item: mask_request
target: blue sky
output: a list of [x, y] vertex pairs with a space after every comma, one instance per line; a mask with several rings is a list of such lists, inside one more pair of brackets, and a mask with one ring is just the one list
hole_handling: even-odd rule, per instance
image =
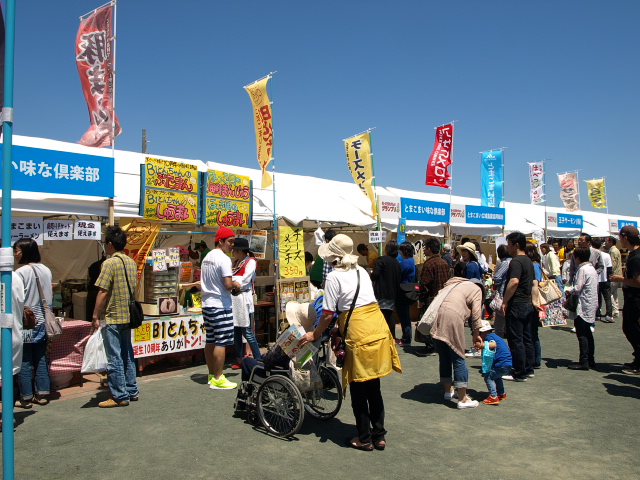
[[[351, 181], [341, 140], [374, 126], [372, 144], [378, 185], [441, 193], [445, 190], [424, 185], [425, 168], [434, 140], [434, 126], [456, 120], [453, 194], [480, 197], [480, 151], [506, 146], [505, 188], [506, 200], [529, 203], [527, 163], [548, 158], [547, 195], [550, 206], [562, 206], [555, 173], [580, 169], [581, 191], [586, 192], [583, 180], [606, 176], [610, 213], [640, 216], [638, 154], [640, 150], [638, 81], [640, 72], [638, 57], [640, 1], [620, 0], [610, 3], [587, 0], [521, 2], [507, 1], [328, 1], [321, 2], [265, 1], [120, 0], [117, 21], [117, 110], [123, 130], [116, 143], [119, 149], [141, 151], [141, 131], [146, 128], [150, 154], [198, 159], [249, 167], [257, 166], [250, 99], [242, 87], [276, 69], [270, 92], [274, 113], [274, 148], [277, 171]], [[74, 44], [80, 15], [101, 5], [100, 0], [17, 1], [14, 133], [71, 142], [77, 142], [90, 124], [74, 60]], [[582, 209], [591, 210], [586, 194], [581, 195]]]

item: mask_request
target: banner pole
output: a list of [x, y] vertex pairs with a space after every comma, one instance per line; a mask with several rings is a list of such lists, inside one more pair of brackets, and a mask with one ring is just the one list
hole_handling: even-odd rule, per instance
[[[279, 264], [279, 229], [277, 216], [276, 199], [275, 157], [274, 152], [275, 142], [272, 142], [271, 156], [272, 172], [273, 204], [273, 218], [274, 240], [273, 250], [274, 252], [274, 290], [276, 302], [275, 309], [276, 328], [278, 332], [280, 325], [280, 299], [278, 294]], [[272, 119], [273, 117], [273, 101], [270, 100]], [[257, 81], [256, 82], [268, 77], [271, 79], [271, 75], [277, 72], [271, 72], [270, 74]], [[273, 93], [273, 82], [270, 82], [269, 88]], [[272, 121], [272, 132], [273, 130], [273, 119]], [[272, 99], [272, 94], [268, 97]], [[270, 341], [267, 338], [267, 343]]]
[[[112, 99], [112, 113], [111, 148], [112, 156], [115, 165], [115, 145], [116, 109], [115, 107], [116, 103], [116, 34], [117, 12], [117, 0], [110, 2], [114, 7], [113, 26], [113, 51], [112, 49], [113, 60], [111, 72], [113, 78]], [[108, 222], [110, 226], [115, 225], [114, 198], [109, 198], [108, 207]]]
[[14, 76], [15, 24], [15, 16], [16, 0], [6, 0], [6, 20], [4, 46], [5, 50], [4, 81], [4, 104], [2, 110], [3, 133], [2, 198], [2, 257], [1, 277], [4, 307], [4, 311], [0, 317], [2, 354], [1, 359], [1, 368], [3, 381], [2, 390], [2, 442], [3, 478], [7, 480], [13, 480], [15, 463], [14, 436], [14, 398], [12, 345], [13, 315], [20, 312], [12, 312], [12, 281], [13, 261], [7, 261], [13, 256], [11, 249], [12, 170], [13, 114]]
[[[544, 216], [545, 214], [544, 229], [545, 241], [549, 240], [548, 239], [548, 228], [547, 207], [547, 201], [546, 196], [545, 194], [544, 203]], [[543, 159], [542, 164], [543, 162], [543, 187], [546, 186], [546, 159]]]
[[[445, 235], [447, 235], [447, 243], [451, 244], [452, 240], [451, 227], [451, 219], [452, 197], [453, 176], [452, 172], [453, 168], [454, 151], [455, 145], [455, 137], [456, 129], [454, 124], [458, 120], [454, 120], [449, 123], [453, 126], [452, 132], [451, 153], [451, 163], [449, 166], [450, 181], [449, 190], [450, 197], [449, 200], [449, 220], [445, 227]], [[442, 126], [447, 124], [443, 124]]]
[[[374, 157], [372, 145], [372, 136], [371, 132], [373, 128], [368, 130], [369, 136], [369, 142], [371, 161], [372, 177], [374, 198], [374, 202], [376, 206], [376, 214], [377, 230], [381, 232], [381, 222], [379, 205], [377, 193], [376, 188], [376, 179], [374, 165]], [[383, 253], [382, 243], [378, 243], [378, 252], [381, 257]]]

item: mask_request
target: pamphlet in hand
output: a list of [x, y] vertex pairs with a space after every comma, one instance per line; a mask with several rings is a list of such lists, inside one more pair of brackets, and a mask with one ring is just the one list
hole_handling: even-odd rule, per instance
[[296, 367], [300, 368], [308, 362], [317, 351], [317, 349], [310, 343], [308, 343], [301, 348], [298, 346], [302, 336], [306, 333], [302, 326], [291, 325], [288, 329], [283, 332], [276, 342], [289, 357], [296, 363]]

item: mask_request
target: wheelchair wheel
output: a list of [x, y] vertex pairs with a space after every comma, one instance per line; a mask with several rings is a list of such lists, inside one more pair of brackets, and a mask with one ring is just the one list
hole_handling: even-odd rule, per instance
[[282, 437], [291, 436], [298, 432], [303, 421], [304, 417], [303, 399], [298, 389], [290, 379], [280, 375], [269, 376], [260, 387], [257, 394], [257, 400], [258, 414], [262, 423], [268, 431], [277, 436]]
[[319, 372], [323, 384], [322, 388], [303, 393], [305, 411], [313, 417], [322, 420], [328, 420], [334, 417], [340, 410], [343, 398], [341, 385], [337, 373], [333, 369], [320, 365]]

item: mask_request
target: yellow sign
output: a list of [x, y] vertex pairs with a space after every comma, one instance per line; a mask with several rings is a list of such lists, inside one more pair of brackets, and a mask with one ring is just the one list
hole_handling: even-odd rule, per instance
[[350, 138], [345, 140], [345, 146], [348, 166], [355, 182], [371, 202], [372, 214], [373, 218], [377, 216], [377, 210], [376, 199], [372, 183], [373, 181], [373, 170], [371, 157], [370, 140], [370, 133], [367, 132]]
[[303, 229], [295, 227], [279, 226], [279, 252], [280, 274], [280, 278], [291, 278], [306, 276], [304, 256], [304, 238]]
[[247, 228], [252, 226], [252, 185], [250, 177], [214, 170], [208, 170], [206, 177], [205, 221], [207, 225], [222, 226], [233, 228]]
[[267, 89], [267, 82], [272, 77], [268, 76], [263, 79], [245, 87], [246, 91], [250, 96], [254, 111], [254, 122], [256, 137], [257, 154], [258, 162], [262, 171], [262, 183], [261, 187], [264, 189], [272, 185], [272, 178], [266, 170], [268, 165], [273, 158], [273, 131], [271, 103], [268, 96]]
[[600, 209], [607, 207], [606, 202], [605, 181], [603, 177], [602, 179], [598, 179], [590, 180], [586, 181], [588, 189], [588, 195], [593, 207]]
[[198, 219], [198, 195], [187, 194], [176, 191], [153, 189], [147, 188], [143, 194], [143, 201], [141, 205], [142, 213], [143, 218], [154, 219], [164, 222], [174, 222], [197, 223]]
[[171, 161], [149, 157], [145, 158], [145, 186], [153, 188], [158, 188], [178, 191], [187, 193], [198, 194], [198, 166], [180, 162]]

